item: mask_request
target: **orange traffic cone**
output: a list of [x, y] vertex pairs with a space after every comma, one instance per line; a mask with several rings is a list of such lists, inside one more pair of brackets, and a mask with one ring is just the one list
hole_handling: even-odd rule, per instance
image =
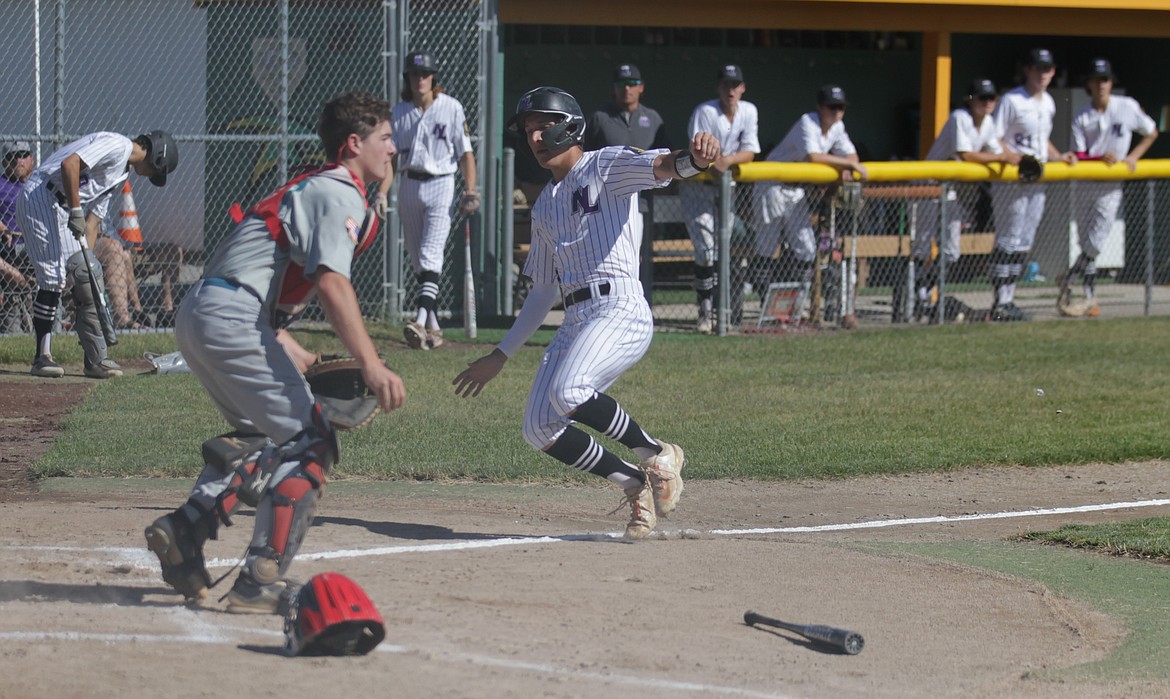
[[141, 252], [143, 248], [143, 237], [129, 180], [127, 180], [122, 189], [122, 207], [120, 216], [116, 226], [120, 237], [127, 243], [131, 245], [135, 251]]

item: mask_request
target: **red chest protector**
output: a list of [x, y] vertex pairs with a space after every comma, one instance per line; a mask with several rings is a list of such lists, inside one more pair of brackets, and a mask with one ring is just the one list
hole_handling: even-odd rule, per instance
[[[281, 280], [277, 298], [278, 320], [275, 327], [285, 327], [294, 320], [305, 307], [315, 283], [305, 275], [303, 266], [290, 261]], [[330, 164], [295, 177], [250, 209], [247, 215], [255, 215], [263, 220], [271, 238], [275, 241], [280, 250], [287, 251], [289, 247], [287, 232], [279, 214], [281, 201], [286, 194], [309, 178], [344, 166]], [[370, 247], [377, 236], [378, 217], [370, 208], [360, 226], [350, 232], [355, 241], [354, 258], [358, 256]], [[365, 184], [346, 168], [350, 181], [365, 200], [366, 196]], [[245, 216], [236, 204], [229, 213], [238, 224]]]

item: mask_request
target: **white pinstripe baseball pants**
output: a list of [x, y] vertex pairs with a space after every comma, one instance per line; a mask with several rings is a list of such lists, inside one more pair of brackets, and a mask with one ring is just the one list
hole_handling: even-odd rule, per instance
[[452, 215], [451, 208], [454, 194], [455, 176], [438, 176], [426, 181], [413, 179], [402, 173], [398, 193], [399, 215], [402, 223], [406, 248], [416, 275], [424, 271], [442, 273], [445, 247], [451, 230]]
[[523, 437], [535, 449], [543, 449], [556, 440], [572, 420], [566, 416], [598, 392], [604, 392], [626, 371], [642, 358], [650, 346], [653, 334], [653, 318], [638, 281], [634, 279], [608, 280], [613, 287], [612, 295], [594, 298], [575, 304], [566, 310], [564, 323], [555, 335], [543, 357], [532, 386], [523, 421]]
[[81, 250], [81, 246], [67, 226], [68, 212], [58, 204], [55, 196], [45, 187], [41, 178], [30, 178], [17, 198], [16, 212], [22, 228], [29, 256], [35, 265], [35, 272], [38, 288], [48, 291], [63, 292], [69, 279], [66, 261]]

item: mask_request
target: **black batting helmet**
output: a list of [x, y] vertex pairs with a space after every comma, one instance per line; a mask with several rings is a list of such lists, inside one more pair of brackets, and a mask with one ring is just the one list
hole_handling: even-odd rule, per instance
[[162, 187], [166, 184], [168, 174], [176, 169], [178, 164], [178, 148], [172, 136], [167, 131], [155, 130], [147, 134], [140, 135], [137, 140], [143, 143], [148, 152], [147, 161], [156, 173], [149, 177], [151, 184]]
[[561, 119], [556, 125], [545, 130], [542, 135], [542, 140], [552, 148], [560, 148], [579, 144], [583, 141], [585, 126], [585, 117], [576, 99], [570, 94], [558, 88], [552, 87], [539, 87], [525, 93], [518, 102], [515, 113], [506, 126], [511, 130], [519, 132], [523, 126], [523, 120], [528, 114], [541, 113], [560, 115]]
[[417, 51], [407, 54], [404, 60], [403, 69], [403, 75], [405, 76], [412, 70], [420, 70], [432, 73], [438, 72], [436, 59], [429, 52], [425, 51]]

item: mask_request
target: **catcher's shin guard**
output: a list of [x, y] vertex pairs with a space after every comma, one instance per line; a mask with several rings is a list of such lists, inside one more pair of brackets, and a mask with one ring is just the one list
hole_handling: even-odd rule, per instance
[[337, 434], [322, 416], [318, 405], [314, 410], [314, 425], [301, 432], [279, 450], [286, 456], [272, 477], [256, 512], [256, 527], [245, 565], [245, 571], [261, 585], [274, 583], [284, 575], [292, 561], [314, 516], [316, 500], [326, 484], [329, 473], [338, 456]]
[[[213, 516], [217, 524], [232, 526], [231, 516], [242, 501], [251, 506], [257, 505], [271, 472], [279, 464], [278, 449], [263, 435], [231, 432], [205, 441], [202, 446], [202, 453], [206, 465], [205, 474], [200, 481], [231, 476], [225, 488], [216, 499]], [[213, 530], [211, 538], [216, 538]]]

